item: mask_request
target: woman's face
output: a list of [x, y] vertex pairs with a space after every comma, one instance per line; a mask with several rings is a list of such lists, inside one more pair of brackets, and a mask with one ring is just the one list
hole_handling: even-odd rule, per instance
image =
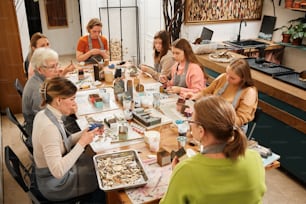
[[69, 115], [77, 112], [77, 103], [75, 101], [76, 95], [73, 95], [73, 96], [65, 98], [59, 98], [59, 111], [64, 115]]
[[232, 69], [228, 68], [226, 70], [226, 75], [228, 83], [234, 85], [238, 85], [240, 84], [242, 80]]
[[162, 45], [162, 40], [163, 39], [157, 38], [155, 39], [154, 40], [154, 47], [157, 52], [161, 52], [163, 48]]
[[41, 38], [39, 39], [38, 39], [36, 43], [36, 47], [32, 47], [34, 51], [36, 48], [45, 47], [50, 47], [50, 44], [48, 39], [46, 38]]
[[46, 77], [47, 78], [53, 78], [59, 76], [59, 70], [60, 66], [59, 65], [58, 60], [54, 59], [49, 59], [51, 60], [46, 60], [45, 65], [45, 66], [39, 68], [40, 73]]
[[91, 28], [89, 33], [92, 39], [98, 39], [98, 37], [100, 34], [102, 30], [102, 27], [100, 26], [94, 26], [92, 29]]
[[172, 46], [172, 51], [174, 60], [178, 62], [184, 62], [185, 60], [185, 58], [184, 51], [180, 49], [173, 47]]
[[190, 128], [192, 132], [192, 136], [195, 140], [200, 142], [202, 137], [201, 135], [201, 131], [200, 131], [202, 127], [195, 119], [196, 113], [194, 112], [190, 121], [189, 122]]

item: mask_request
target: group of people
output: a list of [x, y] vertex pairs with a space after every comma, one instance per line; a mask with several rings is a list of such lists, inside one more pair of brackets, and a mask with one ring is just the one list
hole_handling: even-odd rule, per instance
[[[168, 32], [159, 30], [154, 37], [153, 48], [154, 67], [139, 65], [142, 71], [151, 74], [153, 78], [165, 85], [168, 93], [174, 93], [186, 98], [195, 99], [194, 113], [189, 121], [193, 137], [204, 147], [204, 151], [191, 158], [181, 162], [176, 157], [172, 164], [174, 169], [167, 193], [166, 193], [160, 203], [260, 203], [265, 190], [264, 175], [264, 170], [259, 154], [247, 149], [247, 140], [244, 132], [247, 125], [254, 117], [258, 99], [257, 90], [253, 83], [248, 63], [242, 59], [235, 60], [227, 67], [226, 72], [218, 76], [210, 85], [206, 87], [208, 77], [203, 67], [196, 58], [188, 41], [182, 38], [175, 40], [171, 45]], [[92, 192], [95, 202], [105, 203], [104, 192], [98, 190], [97, 181], [92, 161], [84, 151], [87, 145], [92, 142], [98, 128], [90, 131], [88, 129], [72, 134], [64, 126], [64, 117], [77, 112], [77, 106], [75, 99], [77, 89], [75, 85], [63, 76], [76, 68], [72, 63], [64, 68], [60, 68], [58, 54], [50, 48], [50, 44], [46, 36], [40, 33], [35, 33], [31, 39], [31, 51], [29, 55], [28, 81], [25, 86], [22, 98], [22, 109], [26, 124], [26, 129], [32, 139], [35, 177], [37, 187], [44, 197], [52, 201], [64, 200]], [[76, 57], [77, 61], [95, 62], [108, 58], [108, 46], [107, 39], [100, 35], [103, 26], [99, 19], [91, 19], [87, 25], [88, 35], [81, 37], [77, 46]]]

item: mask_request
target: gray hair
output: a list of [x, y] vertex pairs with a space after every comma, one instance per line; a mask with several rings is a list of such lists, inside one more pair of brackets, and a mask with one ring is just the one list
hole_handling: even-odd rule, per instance
[[42, 47], [35, 49], [35, 50], [32, 56], [31, 61], [32, 66], [35, 70], [41, 67], [46, 66], [46, 61], [49, 60], [57, 60], [58, 62], [59, 57], [57, 52], [50, 48]]

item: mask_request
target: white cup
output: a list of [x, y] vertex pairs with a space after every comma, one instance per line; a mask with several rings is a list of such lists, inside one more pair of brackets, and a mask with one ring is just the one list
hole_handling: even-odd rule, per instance
[[159, 150], [160, 142], [160, 133], [157, 131], [147, 131], [144, 133], [145, 137], [144, 138], [145, 142], [149, 144], [150, 151], [155, 152], [157, 152]]

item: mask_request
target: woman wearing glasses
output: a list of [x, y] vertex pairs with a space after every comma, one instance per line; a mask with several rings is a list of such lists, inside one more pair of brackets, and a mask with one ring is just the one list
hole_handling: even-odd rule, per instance
[[208, 96], [197, 101], [194, 106], [194, 112], [190, 124], [193, 138], [198, 141], [203, 147], [202, 152], [192, 157], [180, 162], [175, 158], [172, 163], [174, 168], [167, 192], [159, 203], [174, 203], [178, 204], [189, 203], [205, 203], [216, 204], [225, 203], [229, 204], [246, 203], [262, 203], [262, 198], [266, 190], [265, 181], [265, 172], [260, 155], [255, 151], [247, 149], [247, 141], [245, 136], [241, 129], [235, 125], [235, 111], [232, 105], [219, 96]]
[[212, 95], [218, 95], [222, 97], [227, 101], [232, 104], [235, 109], [236, 113], [236, 125], [242, 128], [246, 133], [247, 129], [247, 123], [253, 120], [257, 106], [258, 100], [258, 93], [252, 79], [249, 65], [247, 61], [243, 59], [238, 59], [229, 64], [229, 65], [226, 69], [226, 73], [220, 74], [208, 87], [204, 89], [199, 93], [196, 94], [192, 93], [188, 93], [184, 96], [187, 98], [198, 99], [203, 96]]
[[[34, 52], [37, 48], [45, 47], [48, 48], [50, 47], [50, 43], [47, 37], [41, 33], [39, 32], [32, 34], [32, 36], [30, 42], [30, 52], [26, 60], [25, 65], [25, 70], [28, 77], [29, 78], [31, 78], [34, 74], [34, 69], [36, 69], [32, 66], [31, 60], [31, 58]], [[59, 73], [61, 76], [65, 76], [67, 73], [75, 70], [75, 67], [72, 63], [61, 69], [60, 68]]]
[[35, 116], [37, 112], [41, 110], [41, 99], [39, 89], [43, 82], [48, 78], [53, 78], [59, 76], [58, 55], [55, 51], [50, 48], [41, 47], [43, 48], [37, 48], [34, 52], [31, 58], [31, 63], [34, 69], [34, 75], [26, 82], [23, 93], [22, 98], [22, 111], [25, 121], [25, 128], [29, 135], [32, 135], [33, 121]]
[[[86, 146], [93, 141], [94, 136], [98, 133], [98, 128], [91, 131], [86, 130], [70, 135], [68, 138], [63, 124], [62, 117], [70, 115], [72, 110], [77, 110], [77, 105], [75, 100], [77, 88], [72, 82], [65, 78], [61, 77], [56, 77], [51, 79], [47, 79], [42, 85], [40, 91], [42, 102], [41, 106], [46, 108], [38, 112], [35, 117], [33, 129], [33, 155], [35, 166], [35, 176], [38, 189], [44, 197], [51, 201], [61, 201], [73, 198], [94, 192], [98, 195], [91, 200], [87, 200], [87, 203], [105, 203], [103, 191], [98, 190], [98, 185], [92, 158], [84, 152]], [[88, 199], [92, 197], [90, 195]]]

